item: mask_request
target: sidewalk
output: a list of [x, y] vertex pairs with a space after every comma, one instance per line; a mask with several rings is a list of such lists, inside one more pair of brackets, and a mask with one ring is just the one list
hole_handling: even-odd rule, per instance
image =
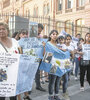
[[[87, 93], [86, 91], [88, 90], [89, 91], [89, 93], [87, 94], [88, 96], [90, 96], [90, 94], [89, 93], [90, 93], [90, 87], [87, 82], [85, 82], [85, 91], [83, 92], [80, 91], [80, 85], [79, 85], [79, 80], [77, 81], [74, 80], [74, 77], [71, 78], [71, 80], [69, 82], [68, 92], [69, 92], [70, 98], [71, 98], [71, 100], [80, 100], [80, 95], [79, 94], [82, 94], [83, 93], [84, 94], [84, 92], [85, 92], [85, 94]], [[47, 83], [43, 85], [43, 88], [45, 88], [47, 90], [47, 92], [41, 92], [41, 91], [37, 91], [37, 90], [35, 90], [35, 88], [33, 87], [31, 96], [33, 100], [48, 100], [48, 84]], [[63, 96], [62, 96], [62, 90], [60, 90], [60, 98], [64, 100]], [[89, 99], [83, 99], [83, 96], [81, 100], [90, 100], [90, 98]], [[75, 97], [77, 97], [76, 99]], [[88, 94], [89, 94], [89, 95]], [[78, 95], [78, 96], [77, 96]]]
[[[83, 92], [80, 91], [80, 87], [79, 83], [80, 85], [79, 80], [77, 81], [74, 80], [74, 76], [71, 76], [71, 81], [70, 79], [68, 86], [69, 84], [68, 89], [68, 90], [70, 97], [71, 100], [90, 100], [90, 87], [86, 81], [85, 83], [85, 91]], [[45, 90], [46, 88], [46, 92], [41, 92], [43, 91], [36, 90], [35, 85], [36, 85], [35, 82], [34, 82], [31, 95], [29, 96], [33, 99], [31, 100], [48, 100], [48, 83], [42, 84], [42, 86]], [[59, 95], [62, 100], [64, 100], [63, 96], [62, 95], [62, 90], [60, 90], [60, 95]], [[23, 94], [21, 95], [22, 99], [23, 100], [23, 96], [25, 96]], [[10, 100], [8, 98], [5, 100]]]

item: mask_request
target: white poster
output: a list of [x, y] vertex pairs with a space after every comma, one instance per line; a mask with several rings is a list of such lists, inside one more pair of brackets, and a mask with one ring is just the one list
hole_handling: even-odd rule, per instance
[[17, 54], [18, 55], [14, 54], [0, 53], [0, 97], [7, 97], [12, 96], [16, 94], [16, 86], [18, 71], [19, 59], [19, 55]]
[[90, 60], [90, 44], [85, 44], [82, 46], [84, 55], [83, 54], [83, 59], [86, 60]]
[[0, 97], [9, 97], [14, 96], [18, 94], [20, 94], [27, 91], [30, 91], [32, 88], [34, 78], [39, 65], [39, 63], [36, 59], [35, 61], [36, 57], [31, 55], [29, 56], [27, 55], [13, 54], [4, 53], [0, 53]]

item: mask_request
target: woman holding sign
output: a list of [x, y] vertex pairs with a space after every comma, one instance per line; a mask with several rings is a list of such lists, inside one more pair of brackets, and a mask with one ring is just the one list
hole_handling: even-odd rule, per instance
[[87, 80], [90, 86], [90, 56], [89, 58], [90, 54], [90, 33], [87, 33], [85, 36], [85, 43], [81, 46], [82, 50], [82, 51], [78, 53], [81, 55], [80, 64], [80, 86], [81, 86], [80, 90], [83, 91], [84, 91], [84, 79], [86, 72], [87, 74]]
[[[56, 76], [57, 75], [51, 74], [49, 74], [49, 83], [48, 87], [49, 93], [49, 100], [60, 100], [59, 95], [58, 97], [59, 93], [58, 95], [59, 91], [60, 77]], [[52, 30], [49, 35], [49, 39], [48, 43], [52, 44], [51, 45], [51, 46], [59, 48], [57, 46], [56, 40], [58, 35], [58, 33], [56, 30]], [[53, 73], [54, 70], [52, 68], [51, 73]], [[55, 67], [54, 65], [53, 68]], [[53, 94], [54, 93], [56, 94]]]
[[[16, 40], [9, 37], [8, 38], [9, 32], [9, 28], [7, 24], [0, 22], [0, 52], [4, 52], [13, 53], [19, 53], [18, 48], [19, 46], [17, 41]], [[12, 97], [10, 97], [10, 100], [17, 100], [16, 96]], [[0, 99], [1, 100], [5, 100], [5, 99], [4, 95], [3, 97], [0, 97]], [[3, 94], [0, 95], [1, 96]]]

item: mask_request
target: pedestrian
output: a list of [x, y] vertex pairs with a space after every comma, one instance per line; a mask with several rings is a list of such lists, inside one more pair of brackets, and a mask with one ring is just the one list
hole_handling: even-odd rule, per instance
[[[21, 31], [19, 32], [19, 36], [20, 40], [22, 38], [28, 38], [28, 31], [25, 29], [21, 29]], [[24, 100], [33, 100], [29, 97], [29, 93], [28, 92], [24, 92], [24, 98], [23, 96]], [[21, 100], [21, 96], [19, 94], [18, 96], [18, 100]], [[23, 52], [23, 47], [22, 49], [22, 54]]]
[[[63, 78], [63, 97], [66, 99], [70, 100], [69, 95], [67, 90], [68, 84], [69, 78], [70, 80], [70, 75], [71, 71], [70, 71], [66, 73], [65, 73], [62, 78]], [[71, 55], [71, 58], [74, 58], [74, 49], [72, 45], [71, 44], [72, 37], [68, 34], [65, 36], [65, 45], [66, 45], [65, 49], [69, 51]]]
[[[19, 53], [18, 49], [19, 47], [18, 43], [15, 39], [8, 37], [9, 33], [9, 29], [8, 25], [2, 22], [0, 22], [0, 52], [4, 52], [13, 53]], [[10, 100], [17, 100], [17, 96], [12, 96], [14, 97], [10, 97]], [[5, 100], [5, 97], [0, 97], [0, 100]]]
[[[80, 90], [83, 91], [84, 91], [84, 79], [86, 73], [88, 75], [86, 77], [89, 84], [90, 86], [90, 58], [88, 61], [86, 58], [86, 61], [85, 59], [83, 63], [83, 59], [84, 54], [83, 50], [83, 46], [86, 45], [89, 47], [90, 47], [90, 33], [87, 33], [85, 36], [85, 40], [84, 44], [82, 44], [81, 48], [82, 48], [81, 52], [78, 53], [81, 55], [80, 64], [80, 87], [81, 85]], [[84, 55], [87, 57], [90, 55], [88, 54], [89, 55]], [[86, 52], [87, 52], [87, 51], [86, 50]]]
[[75, 80], [78, 80], [78, 76], [79, 70], [80, 69], [79, 62], [80, 54], [78, 53], [80, 50], [79, 46], [82, 44], [83, 44], [84, 40], [83, 38], [80, 38], [77, 44], [77, 48], [75, 54]]
[[[79, 62], [78, 58], [81, 56], [77, 53], [79, 48], [78, 47], [79, 41], [81, 37], [81, 34], [77, 33], [79, 34], [76, 34], [76, 39], [78, 40], [76, 44], [75, 53], [75, 59], [74, 57], [75, 65], [75, 72], [74, 70], [75, 76], [75, 80], [78, 80], [78, 74], [79, 66]], [[74, 43], [74, 45], [75, 45], [75, 44]]]
[[[41, 87], [40, 78], [40, 69], [39, 68], [42, 61], [41, 59], [40, 62], [35, 76], [36, 88], [38, 90], [45, 92], [46, 90], [45, 89]], [[41, 33], [44, 28], [43, 25], [39, 23], [38, 26], [38, 34], [37, 38], [43, 38], [43, 35], [42, 37]]]
[[[48, 87], [49, 95], [49, 100], [60, 100], [59, 95], [59, 87], [60, 81], [60, 77], [53, 74], [49, 74], [49, 83]], [[57, 47], [58, 49], [56, 41], [58, 34], [59, 33], [55, 30], [52, 30], [49, 35], [49, 41], [47, 43], [51, 44], [51, 46]], [[54, 93], [55, 93], [55, 94], [54, 95]]]
[[19, 32], [15, 32], [12, 34], [12, 38], [16, 38], [14, 39], [19, 40]]

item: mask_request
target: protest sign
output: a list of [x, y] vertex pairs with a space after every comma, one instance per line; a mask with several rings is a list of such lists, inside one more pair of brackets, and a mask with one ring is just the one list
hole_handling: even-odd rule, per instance
[[28, 91], [30, 91], [32, 88], [32, 86], [35, 75], [36, 72], [39, 64], [37, 61], [38, 60], [34, 57], [36, 56], [22, 55], [16, 54], [0, 53], [0, 97], [7, 97], [14, 96], [21, 93]]
[[0, 97], [11, 96], [15, 95], [16, 91], [17, 81], [18, 70], [19, 60], [19, 55], [14, 54], [16, 55], [12, 54], [14, 55], [5, 53], [0, 53]]
[[36, 57], [42, 59], [43, 57], [43, 51], [44, 49], [42, 43], [38, 38], [34, 37], [30, 38], [23, 38], [19, 40], [19, 44], [23, 49], [23, 54], [30, 55], [38, 56]]

